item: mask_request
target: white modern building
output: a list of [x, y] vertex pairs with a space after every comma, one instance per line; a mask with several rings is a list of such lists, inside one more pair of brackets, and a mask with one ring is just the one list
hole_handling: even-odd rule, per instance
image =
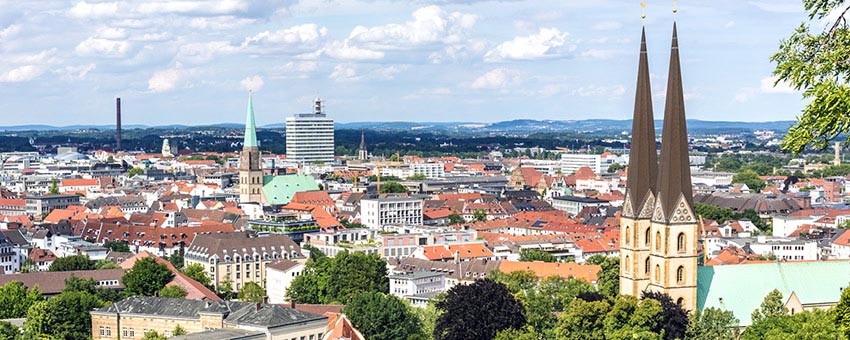
[[326, 114], [322, 111], [322, 101], [317, 97], [314, 104], [314, 112], [298, 114], [286, 118], [286, 156], [287, 161], [300, 163], [325, 162], [330, 162], [334, 161], [334, 122], [332, 118], [328, 118]]
[[561, 160], [560, 164], [562, 173], [567, 175], [575, 173], [580, 167], [589, 167], [595, 174], [600, 174], [608, 170], [607, 165], [603, 170], [603, 161], [601, 155], [585, 154], [577, 154], [565, 153], [561, 155]]
[[371, 229], [380, 229], [386, 225], [423, 225], [423, 201], [421, 198], [407, 197], [389, 197], [391, 198], [367, 199], [361, 200], [361, 219], [366, 226]]
[[423, 308], [429, 298], [447, 289], [446, 280], [446, 273], [439, 271], [416, 271], [418, 272], [407, 273], [389, 276], [390, 286], [390, 293], [399, 297], [408, 299], [415, 306]]
[[582, 211], [586, 207], [600, 207], [609, 205], [610, 201], [595, 198], [571, 196], [552, 197], [552, 204], [553, 208], [575, 215]]
[[705, 238], [704, 246], [706, 252], [710, 257], [719, 254], [724, 247], [733, 246], [755, 254], [766, 256], [772, 255], [776, 256], [776, 260], [797, 261], [803, 260], [812, 261], [820, 259], [820, 251], [816, 240], [809, 240], [793, 238], [759, 236], [755, 238], [723, 238], [715, 237]]
[[266, 265], [267, 294], [271, 304], [280, 304], [289, 302], [286, 295], [288, 289], [292, 283], [303, 271], [305, 265], [303, 263], [294, 261], [287, 259], [282, 259]]

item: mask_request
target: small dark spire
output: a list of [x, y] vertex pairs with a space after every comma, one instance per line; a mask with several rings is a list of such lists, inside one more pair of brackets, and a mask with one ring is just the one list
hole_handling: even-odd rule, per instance
[[361, 130], [361, 140], [359, 148], [361, 150], [366, 150], [365, 136], [365, 132], [362, 128]]
[[651, 89], [646, 42], [645, 27], [642, 31], [638, 73], [633, 117], [632, 136], [627, 178], [627, 196], [631, 203], [633, 216], [625, 216], [630, 217], [639, 216], [640, 212], [649, 193], [656, 191], [658, 162], [657, 157]]
[[662, 134], [661, 159], [658, 175], [658, 202], [668, 223], [675, 210], [675, 206], [680, 196], [684, 196], [686, 204], [693, 210], [693, 200], [689, 156], [687, 128], [678, 43], [676, 23], [674, 22], [666, 98], [664, 122]]

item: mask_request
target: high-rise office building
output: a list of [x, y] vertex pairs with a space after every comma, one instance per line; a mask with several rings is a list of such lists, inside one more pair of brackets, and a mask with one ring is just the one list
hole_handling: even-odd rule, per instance
[[286, 118], [286, 154], [287, 160], [300, 163], [321, 162], [332, 162], [334, 159], [334, 121], [323, 112], [322, 101], [318, 98], [315, 99], [313, 112], [297, 114]]

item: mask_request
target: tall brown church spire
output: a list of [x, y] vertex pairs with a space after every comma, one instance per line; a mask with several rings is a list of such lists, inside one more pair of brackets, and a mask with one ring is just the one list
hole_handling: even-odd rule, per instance
[[626, 196], [632, 207], [623, 213], [631, 216], [624, 217], [638, 217], [650, 193], [654, 193], [656, 189], [658, 164], [657, 157], [651, 90], [646, 43], [645, 27], [642, 31], [638, 73], [633, 117], [632, 136], [628, 171]]
[[692, 212], [693, 202], [689, 160], [688, 141], [684, 101], [677, 36], [677, 29], [674, 21], [671, 53], [666, 97], [664, 123], [662, 134], [661, 159], [658, 175], [658, 193], [656, 198], [663, 217], [656, 214], [654, 219], [666, 222], [673, 222], [694, 223], [694, 221], [676, 221], [674, 217], [679, 200], [682, 196], [688, 208]]

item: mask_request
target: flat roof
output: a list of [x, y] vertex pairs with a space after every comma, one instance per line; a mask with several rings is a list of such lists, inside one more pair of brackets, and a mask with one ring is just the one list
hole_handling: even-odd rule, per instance
[[571, 196], [560, 196], [558, 197], [553, 197], [553, 200], [558, 200], [575, 202], [584, 203], [609, 203], [609, 201], [600, 199], [587, 197]]
[[444, 272], [419, 271], [418, 271], [414, 272], [407, 273], [401, 274], [391, 275], [387, 278], [394, 279], [417, 279], [431, 277], [441, 276], [445, 276]]

